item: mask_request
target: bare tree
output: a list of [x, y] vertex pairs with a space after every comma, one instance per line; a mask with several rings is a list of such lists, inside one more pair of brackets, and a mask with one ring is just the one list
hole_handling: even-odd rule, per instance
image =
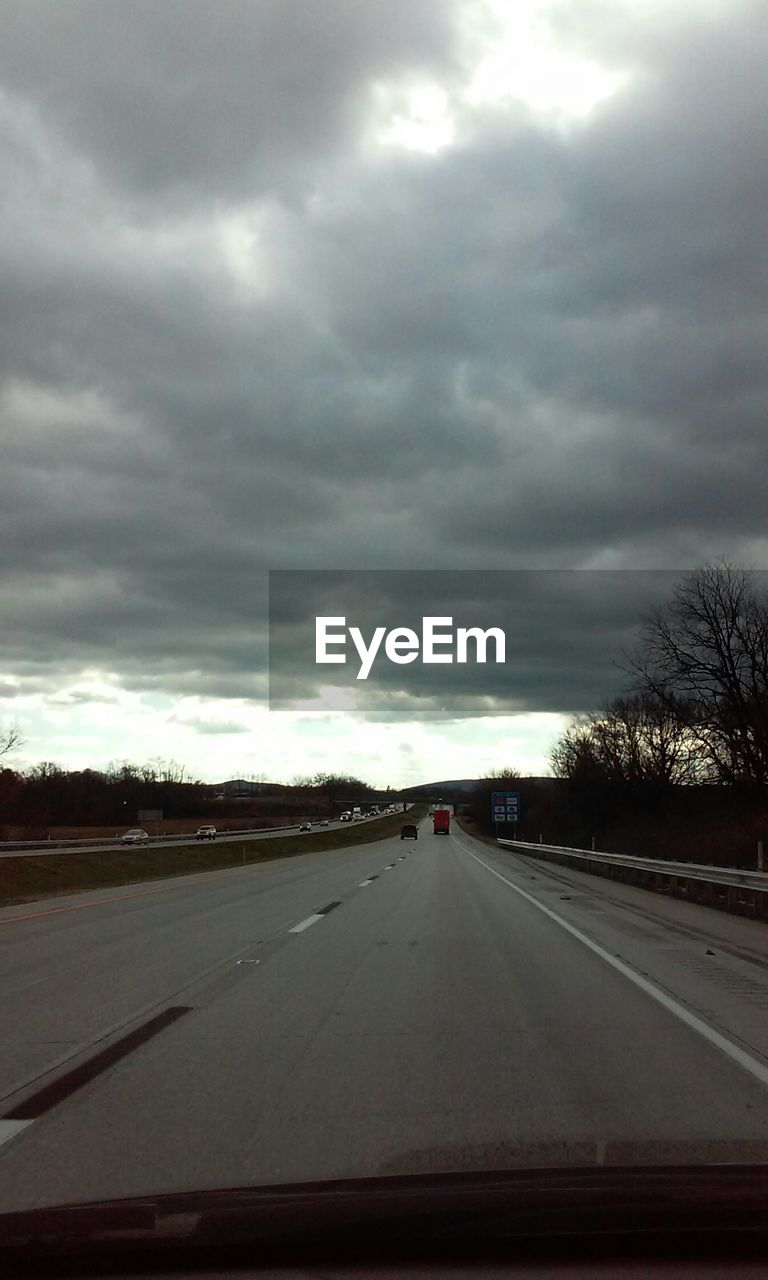
[[329, 795], [334, 795], [340, 792], [348, 794], [350, 790], [367, 791], [373, 790], [369, 784], [353, 775], [319, 772], [309, 779], [309, 785], [323, 790]]
[[768, 783], [768, 602], [759, 595], [752, 572], [723, 564], [706, 566], [688, 576], [676, 589], [670, 602], [648, 620], [639, 654], [632, 667], [639, 690], [654, 697], [685, 726], [689, 738], [695, 742], [703, 771], [721, 782]]
[[600, 780], [618, 782], [691, 783], [701, 779], [701, 758], [680, 705], [669, 705], [649, 691], [617, 698], [600, 712], [576, 718], [554, 746], [550, 758], [554, 776], [582, 780]]
[[127, 760], [111, 760], [106, 768], [106, 775], [111, 783], [116, 784], [120, 783], [125, 784], [134, 783], [140, 779], [141, 774], [140, 767]]
[[550, 764], [555, 777], [573, 780], [602, 779], [606, 777], [604, 763], [600, 760], [597, 741], [593, 732], [592, 722], [590, 716], [579, 716], [574, 719], [555, 744], [550, 754]]
[[297, 774], [292, 777], [290, 785], [295, 788], [305, 791], [313, 789], [316, 785], [315, 779], [312, 775], [304, 774]]
[[11, 726], [0, 731], [0, 758], [11, 754], [25, 744], [18, 726]]
[[58, 778], [64, 776], [64, 771], [59, 765], [54, 762], [48, 761], [42, 761], [28, 769], [27, 776], [34, 781], [39, 781], [51, 778]]
[[603, 745], [604, 758], [611, 762], [613, 774], [629, 781], [642, 781], [666, 784], [694, 783], [701, 780], [705, 771], [696, 741], [689, 728], [689, 710], [681, 701], [670, 695], [665, 701], [651, 691], [642, 692], [615, 699], [595, 725], [598, 739]]
[[166, 783], [181, 784], [188, 780], [186, 766], [173, 759], [161, 760], [157, 762], [157, 776], [159, 781]]

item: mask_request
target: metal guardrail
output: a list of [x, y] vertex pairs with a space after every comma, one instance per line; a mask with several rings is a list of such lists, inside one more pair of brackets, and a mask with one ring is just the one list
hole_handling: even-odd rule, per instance
[[588, 872], [729, 911], [768, 920], [768, 874], [761, 872], [600, 852], [499, 838], [496, 844], [534, 854], [546, 860], [579, 867]]
[[[26, 850], [58, 848], [85, 848], [93, 846], [118, 845], [123, 841], [121, 836], [104, 836], [100, 837], [62, 839], [54, 837], [49, 839], [37, 841], [0, 841], [0, 853]], [[275, 827], [238, 829], [232, 830], [218, 829], [217, 834], [226, 836], [262, 834], [273, 830], [290, 830], [299, 827], [299, 822]], [[187, 841], [195, 836], [195, 831], [185, 833], [171, 833], [164, 835], [150, 836], [150, 842], [161, 840], [165, 842]]]
[[[122, 847], [122, 836], [105, 836], [99, 837], [64, 839], [54, 838], [38, 841], [0, 841], [0, 857], [16, 852], [29, 853], [58, 850], [74, 851], [81, 849], [117, 848]], [[298, 831], [302, 823], [296, 822], [263, 828], [217, 829], [217, 835], [222, 838], [238, 836], [253, 836], [278, 832]], [[166, 835], [150, 836], [149, 845], [155, 845], [159, 842], [165, 843], [187, 843], [195, 838], [195, 831], [184, 833], [170, 833]], [[365, 815], [362, 820], [366, 822], [376, 818], [393, 815], [381, 814], [377, 815]], [[313, 831], [319, 826], [317, 820], [313, 825]]]

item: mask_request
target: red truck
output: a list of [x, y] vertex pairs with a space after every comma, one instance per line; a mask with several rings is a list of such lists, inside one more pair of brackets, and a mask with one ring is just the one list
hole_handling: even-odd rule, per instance
[[446, 808], [436, 809], [433, 816], [433, 830], [434, 834], [449, 834], [450, 828], [450, 810]]

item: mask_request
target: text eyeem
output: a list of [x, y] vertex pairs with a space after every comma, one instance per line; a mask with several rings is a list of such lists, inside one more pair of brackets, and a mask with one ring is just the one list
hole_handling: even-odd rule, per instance
[[[453, 617], [422, 617], [421, 634], [409, 627], [376, 627], [367, 641], [358, 627], [346, 625], [346, 618], [342, 616], [326, 616], [315, 618], [315, 660], [317, 664], [347, 664], [347, 638], [351, 639], [360, 660], [357, 680], [366, 680], [380, 651], [392, 663], [403, 665], [420, 660], [425, 664], [443, 664], [475, 662], [483, 664], [489, 661], [503, 664], [506, 660], [506, 637], [502, 628], [453, 627]], [[486, 654], [492, 642], [494, 656], [489, 659]]]

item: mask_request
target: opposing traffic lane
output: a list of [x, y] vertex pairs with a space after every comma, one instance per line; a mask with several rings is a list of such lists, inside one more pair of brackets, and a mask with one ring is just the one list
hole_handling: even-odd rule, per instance
[[[109, 852], [130, 847], [123, 845], [121, 837], [116, 836], [100, 843], [96, 840], [75, 840], [58, 844], [47, 842], [36, 842], [34, 847], [27, 847], [24, 842], [0, 842], [0, 858], [41, 857], [81, 852]], [[217, 843], [276, 838], [299, 831], [301, 823], [295, 823], [267, 829], [244, 830], [232, 832], [225, 830], [218, 831], [215, 839]], [[140, 848], [165, 848], [196, 842], [196, 832], [151, 838]], [[334, 830], [346, 825], [339, 819], [314, 824], [313, 830]], [[378, 815], [369, 815], [357, 820], [357, 824], [370, 823], [392, 815], [382, 813]]]
[[[214, 933], [226, 922], [243, 947], [237, 959], [184, 991], [179, 1019], [33, 1120], [0, 1150], [0, 1205], [13, 1206], [182, 1188], [401, 1171], [616, 1161], [626, 1163], [766, 1158], [768, 1097], [761, 1081], [575, 935], [579, 932], [602, 948], [597, 933], [617, 921], [576, 929], [547, 902], [557, 883], [532, 884], [530, 867], [491, 866], [486, 847], [461, 834], [432, 838], [423, 823], [419, 842], [382, 842], [305, 882], [282, 886], [249, 950], [244, 942], [250, 907], [240, 916], [233, 882], [210, 919]], [[717, 983], [691, 969], [691, 996], [702, 1019]], [[627, 915], [624, 939], [649, 955], [665, 943], [634, 935]], [[208, 927], [202, 910], [190, 927], [202, 937]], [[686, 970], [677, 953], [668, 975]], [[759, 1046], [745, 1045], [759, 1066]]]

